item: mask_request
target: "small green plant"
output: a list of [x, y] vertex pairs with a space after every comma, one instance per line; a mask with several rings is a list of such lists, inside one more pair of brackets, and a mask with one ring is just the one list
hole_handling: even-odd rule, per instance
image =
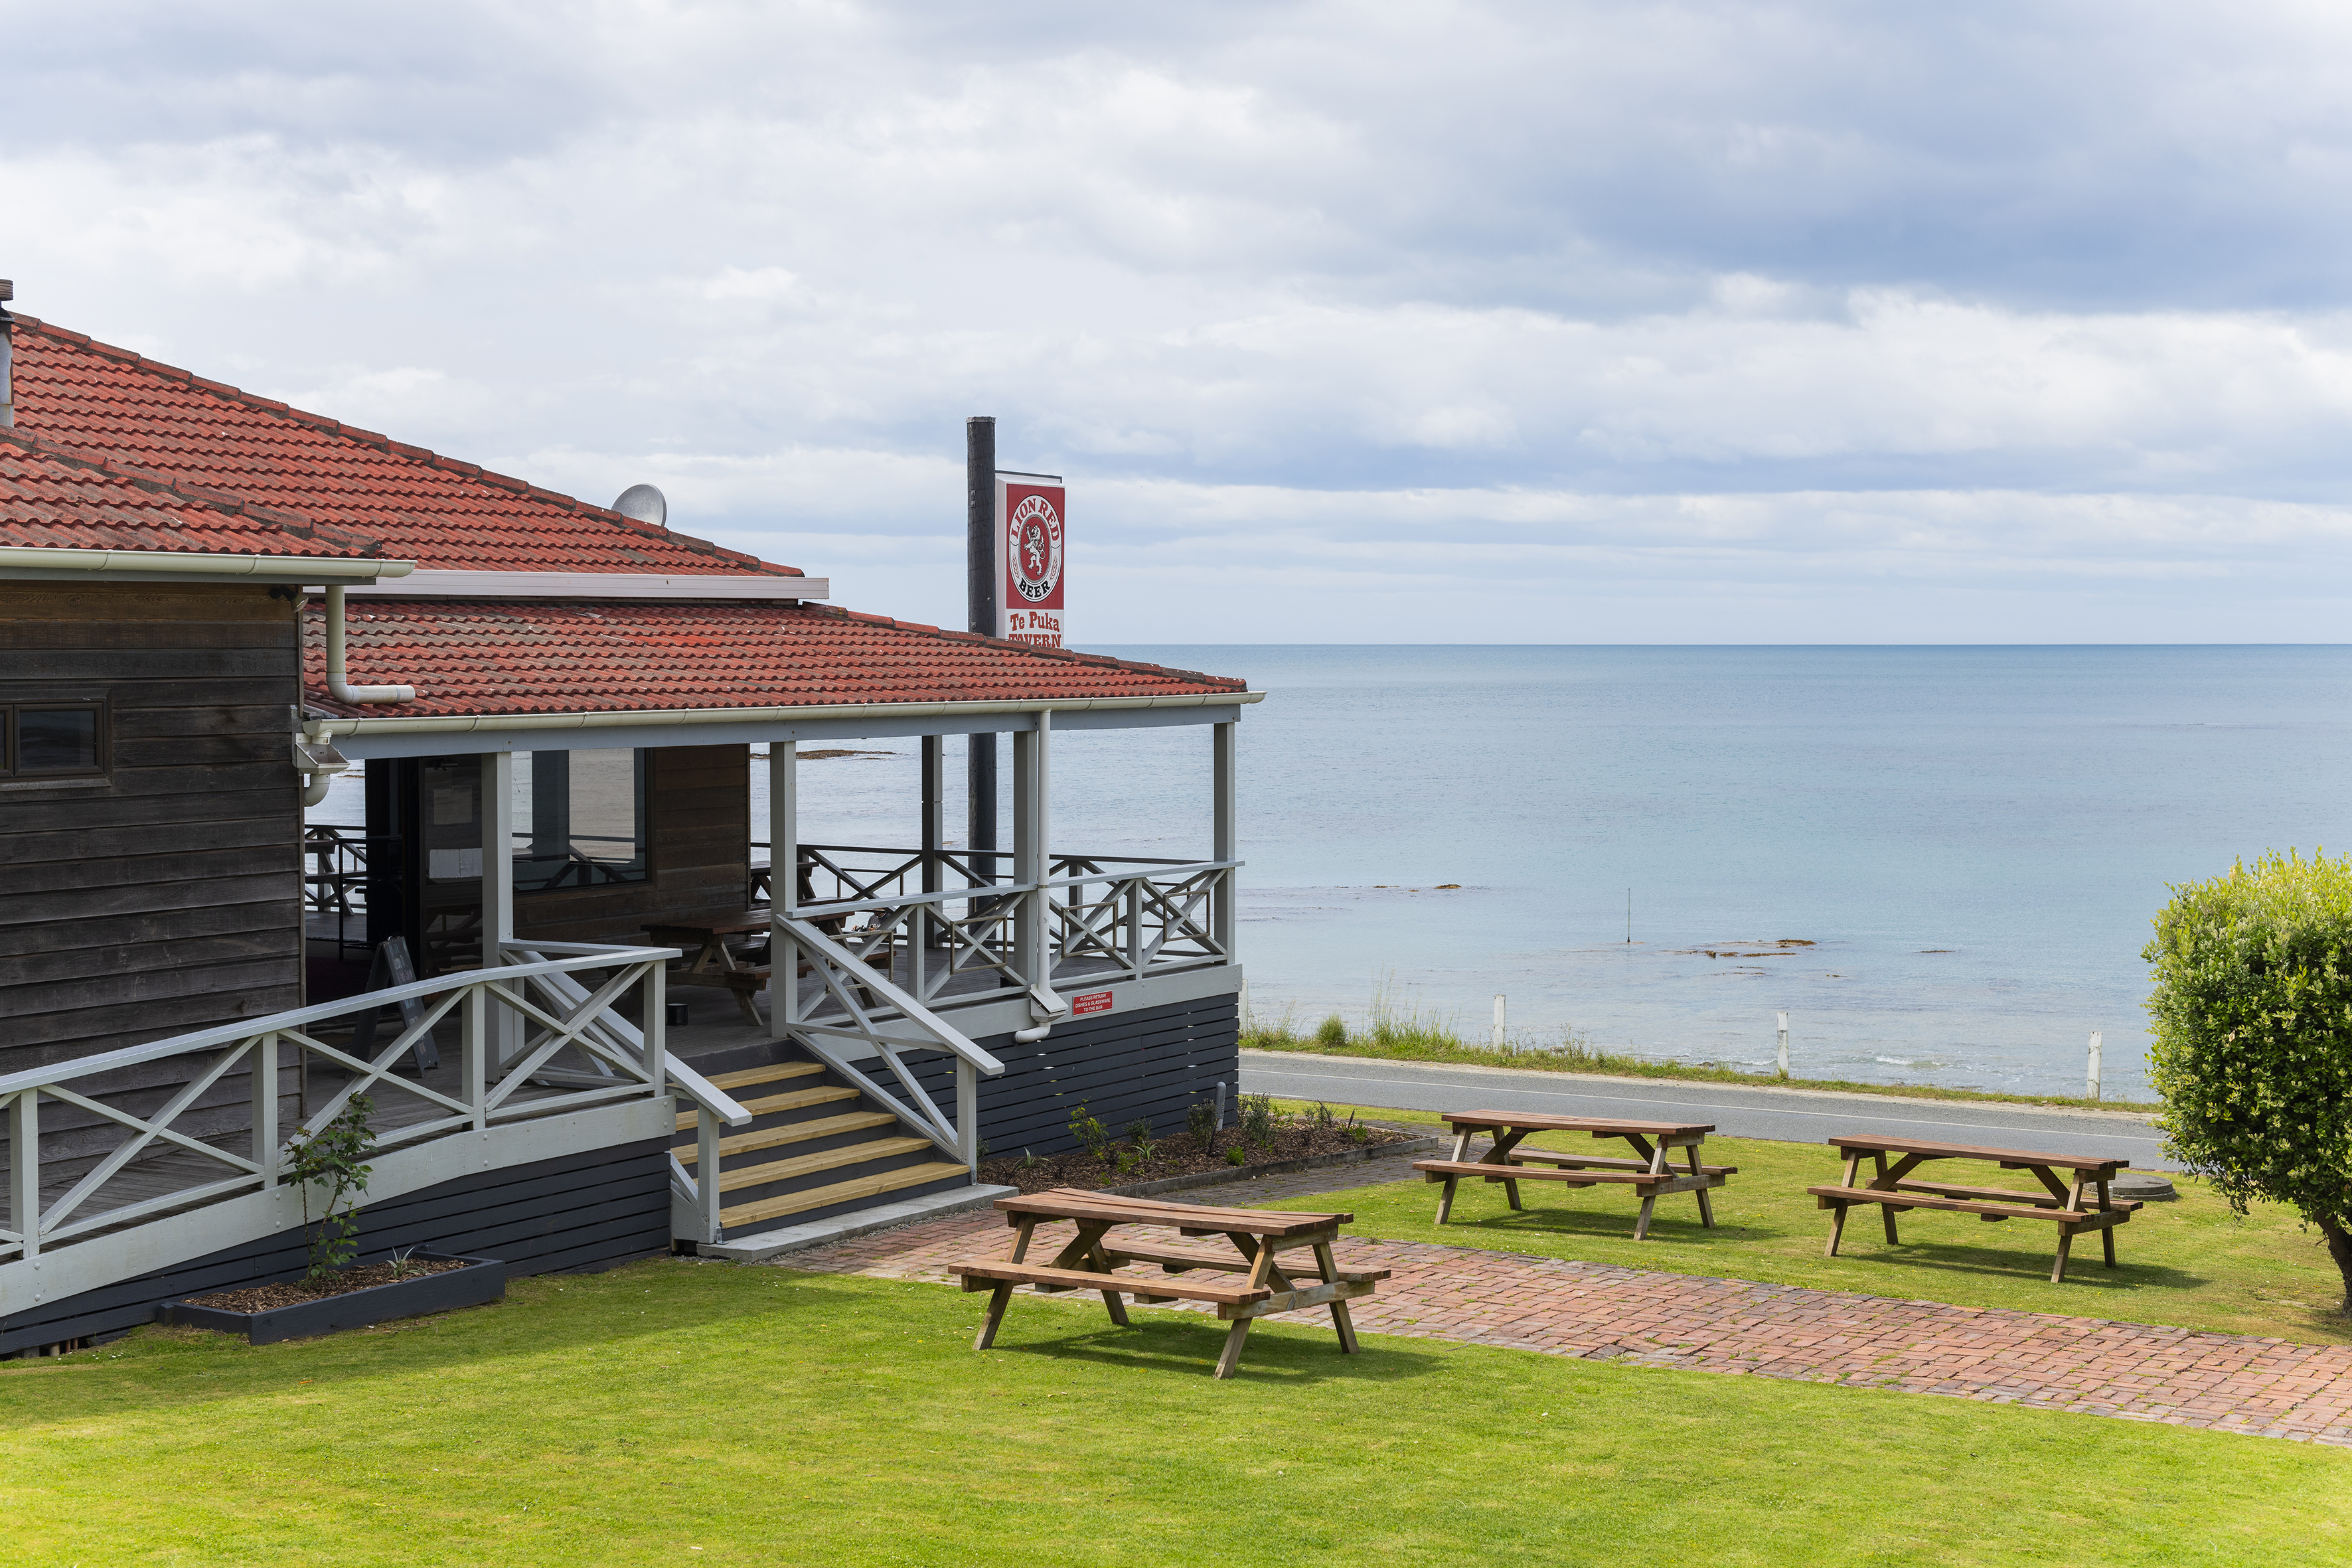
[[1343, 1018], [1336, 1012], [1327, 1017], [1317, 1029], [1316, 1039], [1318, 1044], [1334, 1047], [1345, 1046], [1348, 1042], [1348, 1030]]
[[1125, 1131], [1129, 1142], [1140, 1161], [1148, 1162], [1156, 1154], [1157, 1142], [1154, 1138], [1152, 1123], [1148, 1118], [1138, 1118], [1128, 1125]]
[[1115, 1155], [1115, 1168], [1119, 1174], [1130, 1174], [1139, 1168], [1143, 1157], [1134, 1150], [1117, 1152]]
[[1244, 1142], [1268, 1146], [1272, 1145], [1275, 1111], [1273, 1097], [1265, 1093], [1241, 1096], [1239, 1122]]
[[417, 1247], [412, 1247], [394, 1250], [388, 1258], [385, 1266], [393, 1280], [404, 1279], [422, 1273], [424, 1268], [413, 1258]]
[[[361, 1162], [372, 1152], [376, 1140], [367, 1122], [373, 1107], [368, 1097], [354, 1094], [334, 1118], [316, 1131], [301, 1130], [289, 1139], [285, 1151], [284, 1175], [302, 1191], [309, 1258], [306, 1279], [325, 1279], [347, 1266], [357, 1250], [356, 1197], [364, 1192], [373, 1169]], [[318, 1219], [310, 1217], [314, 1198], [323, 1200]]]
[[1204, 1100], [1189, 1107], [1186, 1118], [1186, 1131], [1199, 1150], [1206, 1152], [1212, 1147], [1217, 1129], [1217, 1108], [1213, 1100]]
[[1068, 1117], [1067, 1131], [1087, 1153], [1107, 1163], [1110, 1160], [1108, 1130], [1100, 1121], [1092, 1115], [1086, 1105], [1080, 1104], [1072, 1110]]
[[1236, 1144], [1226, 1151], [1224, 1157], [1227, 1163], [1233, 1166], [1241, 1166], [1246, 1163], [1247, 1158], [1246, 1151], [1243, 1146]]
[[1318, 1131], [1329, 1129], [1335, 1125], [1336, 1118], [1327, 1104], [1318, 1101], [1308, 1114], [1308, 1119], [1312, 1126]]
[[1030, 1149], [1024, 1147], [1023, 1158], [1019, 1163], [1019, 1168], [1024, 1170], [1033, 1169], [1042, 1163]]

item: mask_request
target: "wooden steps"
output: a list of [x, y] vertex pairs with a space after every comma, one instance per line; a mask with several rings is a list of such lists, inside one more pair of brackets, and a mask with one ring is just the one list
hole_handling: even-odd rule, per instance
[[[813, 1106], [859, 1098], [857, 1089], [843, 1086], [822, 1086], [740, 1102], [755, 1118], [809, 1108]], [[697, 1112], [680, 1112], [677, 1119], [677, 1131], [683, 1131], [697, 1127]]]
[[[793, 1123], [752, 1132], [720, 1138], [718, 1155], [723, 1160], [765, 1148], [898, 1124], [898, 1117], [887, 1111], [858, 1111]], [[699, 1151], [698, 1143], [674, 1145], [672, 1153], [686, 1165], [698, 1163]]]
[[936, 1147], [929, 1138], [900, 1137], [873, 1140], [818, 1152], [742, 1166], [721, 1173], [719, 1189], [723, 1193], [775, 1183]]
[[791, 1215], [877, 1197], [902, 1189], [968, 1176], [967, 1168], [960, 1163], [936, 1162], [845, 1181], [721, 1210], [721, 1224], [732, 1229]]
[[821, 1220], [883, 1202], [970, 1183], [970, 1173], [919, 1130], [836, 1079], [822, 1062], [798, 1058], [705, 1075], [710, 1083], [735, 1097], [753, 1119], [742, 1127], [716, 1129], [716, 1171], [703, 1170], [699, 1118], [692, 1110], [677, 1115], [671, 1153], [698, 1182], [714, 1182], [721, 1201], [719, 1225], [730, 1243], [765, 1229]]
[[792, 1062], [774, 1064], [717, 1075], [708, 1079], [714, 1087], [726, 1090], [799, 1078], [822, 1075], [824, 1068], [822, 1064], [814, 1062]]

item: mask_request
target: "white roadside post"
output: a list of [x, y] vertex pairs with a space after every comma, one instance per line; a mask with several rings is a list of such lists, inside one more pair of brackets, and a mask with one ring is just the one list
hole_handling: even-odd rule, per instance
[[1777, 1058], [1778, 1075], [1782, 1079], [1787, 1079], [1790, 1075], [1789, 1039], [1789, 1015], [1784, 1011], [1777, 1012]]
[[2103, 1044], [2103, 1033], [2094, 1031], [2089, 1037], [2086, 1080], [2086, 1098], [2095, 1101], [2101, 1098], [2101, 1061]]
[[1506, 995], [1498, 993], [1494, 995], [1492, 1036], [1492, 1047], [1498, 1051], [1504, 1047], [1506, 1037]]

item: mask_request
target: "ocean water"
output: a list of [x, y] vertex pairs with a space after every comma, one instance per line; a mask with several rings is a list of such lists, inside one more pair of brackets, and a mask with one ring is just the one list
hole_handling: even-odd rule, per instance
[[[1245, 677], [1268, 698], [1244, 713], [1239, 762], [1243, 953], [1259, 1017], [1363, 1016], [1376, 991], [1483, 1037], [1501, 992], [1513, 1032], [1663, 1057], [1769, 1067], [1778, 1010], [1790, 1013], [1792, 1067], [1800, 1075], [2080, 1094], [2088, 1034], [2104, 1033], [2106, 1093], [2145, 1096], [2145, 942], [2169, 883], [2209, 877], [2265, 848], [2352, 843], [2352, 647], [1629, 647], [1226, 646], [1111, 647], [1123, 657]], [[1209, 739], [1200, 730], [1058, 734], [1055, 749], [1054, 847], [1206, 858], [1209, 847]], [[915, 742], [880, 738], [873, 752], [803, 764], [803, 837], [818, 842], [905, 844], [915, 837]], [[345, 791], [314, 816], [340, 820], [357, 804]]]

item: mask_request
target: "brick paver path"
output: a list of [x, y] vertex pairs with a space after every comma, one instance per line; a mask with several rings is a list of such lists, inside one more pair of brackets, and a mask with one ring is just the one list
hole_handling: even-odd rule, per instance
[[[1359, 1329], [1636, 1364], [1873, 1386], [2352, 1447], [2352, 1350], [2084, 1318], [1946, 1305], [1412, 1242], [1343, 1240], [1337, 1251], [1343, 1266], [1391, 1268], [1375, 1296], [1352, 1305]], [[945, 1281], [947, 1262], [1003, 1250], [1010, 1238], [1001, 1216], [986, 1213], [932, 1222], [777, 1259], [777, 1267]], [[1240, 1206], [1410, 1175], [1407, 1161], [1387, 1161], [1206, 1189], [1171, 1197]]]

